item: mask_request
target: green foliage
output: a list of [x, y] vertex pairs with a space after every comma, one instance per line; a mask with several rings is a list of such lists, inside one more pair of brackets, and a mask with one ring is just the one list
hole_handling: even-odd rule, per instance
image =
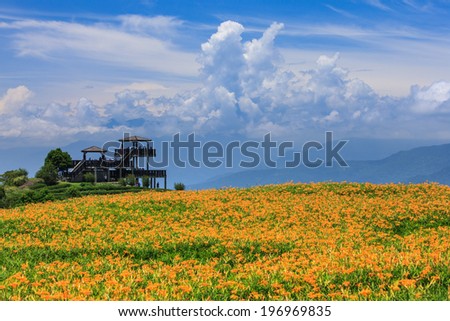
[[81, 195], [80, 189], [75, 186], [70, 186], [72, 187], [67, 188], [65, 192], [66, 196], [71, 197], [80, 197]]
[[61, 191], [66, 189], [73, 185], [69, 184], [71, 183], [58, 183], [58, 184], [46, 187], [51, 191]]
[[[94, 195], [117, 194], [129, 192], [139, 192], [143, 190], [140, 188], [123, 186], [118, 184], [102, 183], [97, 184], [85, 183], [78, 184], [74, 183], [58, 183], [54, 185], [48, 186], [40, 182], [38, 182], [25, 189], [21, 189], [14, 187], [9, 187], [6, 193], [5, 188], [0, 185], [0, 208], [10, 208], [25, 205], [29, 203], [34, 203], [52, 200], [62, 200], [74, 197], [78, 197], [88, 195]], [[2, 199], [2, 191], [5, 191], [5, 194]]]
[[144, 176], [142, 179], [143, 185], [142, 183], [143, 187], [148, 188], [149, 188], [150, 184], [150, 180], [149, 176]]
[[185, 184], [184, 184], [180, 182], [176, 182], [178, 183], [174, 183], [174, 186], [175, 190], [185, 190]]
[[45, 164], [49, 163], [53, 165], [57, 170], [65, 170], [70, 167], [72, 163], [72, 159], [70, 155], [66, 152], [64, 152], [59, 148], [52, 150], [48, 153], [46, 158], [45, 159]]
[[22, 186], [24, 184], [28, 181], [28, 177], [26, 176], [20, 176], [15, 178], [14, 177], [13, 184], [13, 185], [19, 187], [17, 186]]
[[31, 180], [35, 181], [33, 182], [34, 183], [27, 188], [34, 190], [42, 188], [47, 186], [43, 181], [42, 179], [38, 178], [32, 178]]
[[83, 176], [83, 181], [89, 183], [95, 183], [95, 175], [92, 173], [85, 173]]
[[49, 192], [47, 188], [43, 188], [38, 190], [32, 190], [28, 189], [24, 191], [16, 190], [10, 191], [3, 200], [0, 201], [0, 207], [8, 208], [13, 207], [24, 205], [30, 203], [42, 202], [56, 199]]
[[126, 184], [130, 186], [134, 186], [136, 182], [136, 177], [134, 175], [130, 174], [131, 175], [127, 175], [126, 180]]
[[121, 186], [125, 187], [127, 184], [126, 180], [124, 178], [120, 178], [118, 181], [118, 184]]
[[18, 168], [20, 169], [7, 171], [0, 175], [0, 182], [7, 186], [20, 186], [27, 182], [28, 180], [28, 173], [25, 169], [21, 168]]
[[0, 186], [0, 200], [2, 200], [6, 197], [6, 193], [4, 187], [2, 186]]
[[44, 188], [43, 189], [32, 191], [28, 191], [28, 192], [24, 194], [23, 203], [23, 204], [30, 203], [42, 202], [45, 201], [54, 200], [54, 197], [49, 193], [48, 189]]
[[39, 178], [43, 179], [44, 183], [49, 186], [57, 184], [58, 180], [58, 174], [57, 169], [54, 165], [49, 162], [42, 166], [40, 170], [36, 173], [36, 177]]

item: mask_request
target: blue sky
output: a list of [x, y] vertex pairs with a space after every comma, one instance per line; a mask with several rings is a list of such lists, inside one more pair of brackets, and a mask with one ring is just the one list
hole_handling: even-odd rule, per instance
[[450, 65], [447, 60], [450, 55], [450, 1], [390, 1], [378, 0], [356, 1], [118, 1], [23, 1], [1, 0], [0, 12], [0, 148], [32, 144], [36, 146], [62, 146], [80, 140], [117, 138], [124, 131], [152, 137], [169, 136], [179, 131], [186, 133], [194, 131], [204, 137], [226, 135], [243, 138], [261, 138], [269, 131], [277, 138], [291, 140], [322, 137], [325, 130], [334, 130], [335, 136], [361, 138], [450, 140]]

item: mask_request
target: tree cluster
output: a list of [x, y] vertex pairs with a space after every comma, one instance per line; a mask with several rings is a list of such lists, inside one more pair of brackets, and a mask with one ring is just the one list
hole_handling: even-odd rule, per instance
[[20, 169], [7, 171], [0, 175], [0, 183], [5, 186], [20, 186], [24, 184], [28, 181], [28, 171], [22, 168], [18, 168]]
[[56, 148], [58, 149], [51, 150], [47, 155], [45, 159], [44, 164], [36, 174], [36, 177], [44, 180], [45, 184], [50, 185], [54, 185], [58, 182], [59, 174], [66, 172], [72, 163], [72, 158], [67, 152], [63, 152], [60, 148]]

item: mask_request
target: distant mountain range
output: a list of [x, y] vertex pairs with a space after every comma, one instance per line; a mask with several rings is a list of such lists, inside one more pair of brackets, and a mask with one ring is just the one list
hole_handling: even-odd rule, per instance
[[332, 167], [321, 167], [312, 169], [301, 166], [291, 169], [280, 168], [247, 170], [235, 173], [212, 178], [202, 183], [189, 186], [190, 189], [199, 189], [229, 187], [245, 187], [258, 185], [282, 183], [291, 181], [298, 182], [346, 181], [351, 182], [394, 183], [418, 183], [427, 181], [450, 185], [450, 144], [439, 145], [415, 148], [407, 151], [402, 151], [380, 160], [362, 161], [348, 161], [348, 167], [340, 167], [336, 164]]
[[[391, 182], [419, 182], [430, 181], [450, 185], [450, 144], [432, 145], [440, 142], [419, 141], [379, 140], [355, 139], [351, 138], [343, 150], [342, 155], [347, 161], [350, 166], [346, 168], [335, 166], [331, 168], [320, 167], [315, 169], [310, 169], [303, 166], [292, 169], [275, 168], [271, 169], [259, 169], [240, 171], [235, 167], [230, 169], [220, 168], [179, 168], [170, 163], [168, 169], [168, 186], [172, 187], [174, 182], [183, 182], [191, 189], [218, 188], [228, 186], [245, 187], [249, 186], [292, 181], [298, 182], [343, 181], [384, 183]], [[81, 150], [92, 145], [103, 146], [103, 142], [94, 140], [78, 141], [66, 146], [11, 148], [0, 147], [0, 174], [5, 171], [22, 167], [29, 171], [29, 176], [33, 176], [42, 164], [49, 150], [53, 148], [60, 147], [65, 151], [69, 152], [74, 159], [82, 158]], [[407, 150], [402, 152], [392, 153], [399, 150]], [[417, 147], [415, 146], [433, 145], [425, 147]]]

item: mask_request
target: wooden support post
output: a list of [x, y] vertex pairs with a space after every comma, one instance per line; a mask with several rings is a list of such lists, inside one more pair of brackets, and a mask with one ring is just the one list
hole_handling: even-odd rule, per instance
[[146, 169], [149, 170], [149, 157], [150, 159], [149, 152], [149, 143], [147, 140], [147, 149], [146, 152], [145, 150], [146, 154], [144, 159], [146, 160]]

